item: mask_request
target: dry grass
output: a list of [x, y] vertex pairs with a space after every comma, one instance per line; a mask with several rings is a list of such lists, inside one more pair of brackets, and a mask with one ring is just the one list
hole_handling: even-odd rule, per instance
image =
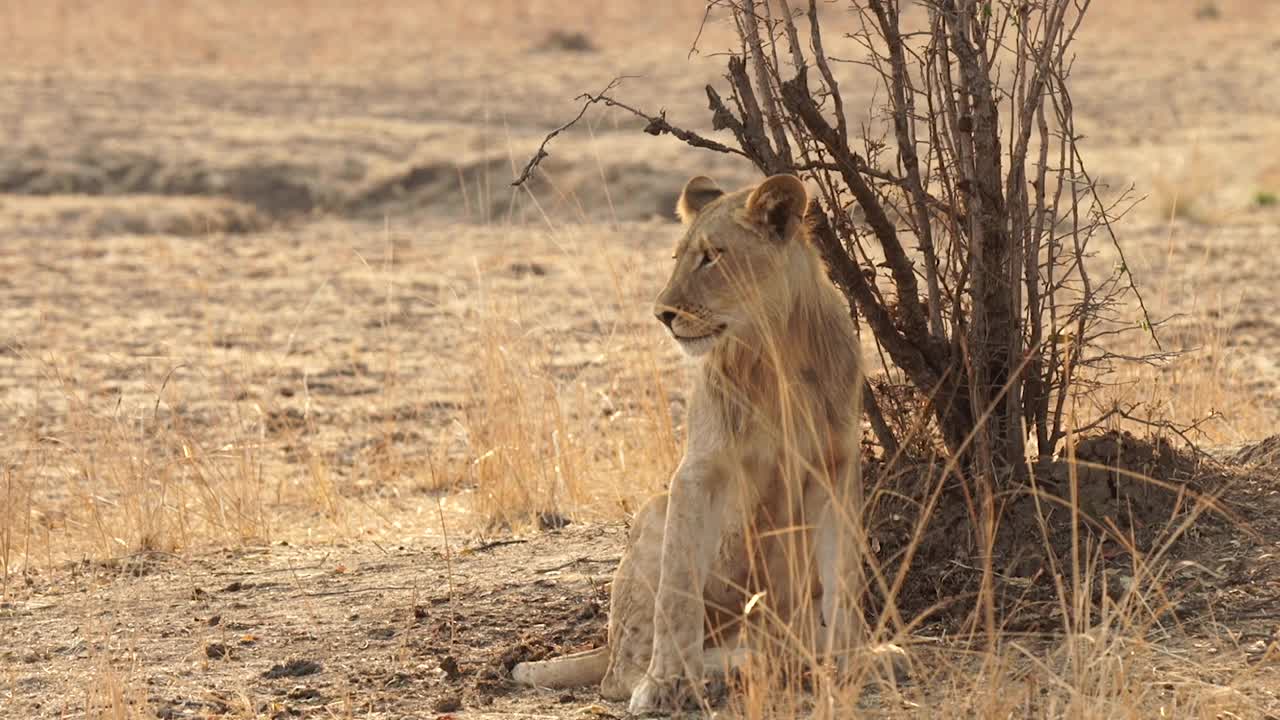
[[[353, 537], [395, 542], [421, 532], [440, 533], [433, 495], [461, 489], [463, 499], [444, 498], [451, 524], [527, 528], [544, 511], [583, 520], [621, 517], [662, 483], [677, 459], [676, 406], [668, 393], [675, 356], [652, 329], [643, 297], [654, 270], [634, 271], [648, 256], [617, 235], [602, 247], [596, 232], [565, 228], [513, 252], [510, 230], [470, 232], [468, 248], [407, 242], [373, 232], [355, 239], [342, 229], [299, 245], [279, 234], [275, 251], [260, 251], [262, 240], [230, 236], [208, 243], [177, 238], [116, 237], [23, 250], [1, 257], [12, 273], [29, 277], [35, 306], [14, 314], [4, 360], [13, 377], [3, 390], [13, 412], [6, 423], [4, 561], [6, 570], [142, 552], [277, 541], [314, 542]], [[585, 292], [568, 303], [549, 296], [531, 302], [528, 293], [547, 282], [578, 284]], [[653, 225], [631, 231], [648, 241], [664, 230]], [[415, 317], [431, 318], [425, 348]], [[423, 277], [424, 262], [437, 270]]]
[[[478, 509], [490, 521], [515, 529], [560, 513], [577, 520], [615, 519], [636, 511], [639, 502], [658, 489], [678, 461], [678, 444], [664, 359], [647, 324], [644, 304], [635, 302], [637, 293], [608, 249], [586, 247], [586, 238], [575, 231], [551, 236], [562, 252], [582, 257], [598, 253], [597, 260], [571, 274], [567, 283], [591, 283], [590, 274], [606, 272], [608, 281], [596, 277], [595, 306], [586, 336], [579, 332], [566, 333], [560, 318], [528, 317], [526, 300], [480, 289], [482, 306], [469, 343], [475, 354], [468, 360], [470, 399], [463, 418]], [[516, 263], [521, 272], [545, 272], [542, 266]]]
[[[107, 240], [102, 264], [73, 271], [72, 280], [130, 267], [144, 257], [157, 268], [153, 280], [120, 282], [77, 327], [70, 316], [51, 315], [60, 331], [44, 340], [19, 332], [6, 358], [25, 380], [7, 393], [22, 411], [6, 429], [3, 484], [5, 515], [0, 536], [6, 593], [32, 568], [51, 573], [68, 560], [128, 557], [151, 551], [189, 555], [208, 548], [397, 539], [446, 527], [456, 534], [501, 527], [523, 531], [562, 516], [583, 522], [624, 518], [665, 480], [678, 458], [683, 379], [647, 312], [646, 291], [660, 281], [662, 240], [673, 229], [659, 225], [607, 236], [583, 227], [538, 231], [515, 247], [509, 230], [473, 235], [468, 253], [428, 253], [371, 234], [334, 266], [330, 252], [302, 259], [260, 254], [214, 284], [195, 283], [178, 294], [196, 310], [176, 327], [164, 317], [153, 322], [124, 296], [184, 278], [170, 240]], [[1104, 576], [1098, 547], [1082, 540], [1077, 552], [1084, 567], [1063, 572], [1057, 609], [1062, 635], [1000, 634], [993, 642], [976, 627], [952, 639], [933, 636], [910, 616], [905, 627], [885, 625], [883, 639], [906, 643], [912, 652], [917, 679], [908, 687], [852, 690], [816, 680], [816, 696], [791, 692], [775, 668], [749, 680], [739, 708], [747, 716], [843, 716], [857, 707], [888, 716], [930, 716], [1212, 717], [1256, 709], [1259, 680], [1231, 650], [1202, 655], [1157, 620], [1166, 601], [1166, 562], [1118, 569], [1134, 579], [1128, 590], [1097, 603], [1091, 578]], [[1203, 317], [1179, 328], [1193, 352], [1163, 368], [1127, 372], [1116, 395], [1181, 423], [1194, 422], [1211, 410], [1230, 409], [1222, 438], [1257, 438], [1270, 414], [1231, 365], [1230, 334]], [[226, 290], [252, 276], [269, 283], [274, 267], [305, 268], [300, 277], [331, 277], [317, 286], [238, 298], [221, 323], [190, 317], [213, 313]], [[105, 666], [89, 683], [86, 707], [101, 708], [103, 717], [129, 717], [140, 704], [122, 699], [139, 691], [132, 675]], [[434, 352], [414, 351], [421, 339], [401, 329], [403, 302], [436, 304], [441, 322], [463, 329], [434, 335]], [[117, 312], [135, 318], [128, 334], [141, 347], [165, 348], [131, 369], [115, 344]], [[429, 299], [413, 269], [429, 259], [441, 276], [474, 277]], [[430, 421], [431, 436], [406, 435], [447, 387], [459, 398], [456, 409]], [[291, 325], [265, 335], [255, 328], [255, 309], [280, 301]], [[582, 298], [539, 302], [528, 294], [549, 282], [586, 289]], [[192, 264], [224, 263], [254, 242], [228, 241]], [[8, 262], [73, 265], [68, 256], [33, 252]], [[355, 354], [328, 339], [337, 336], [369, 338]], [[812, 662], [784, 643], [773, 650], [803, 668]], [[345, 307], [357, 296], [372, 309], [352, 315]], [[330, 293], [359, 276], [359, 288]], [[332, 425], [344, 426], [347, 442], [334, 437]], [[239, 348], [257, 334], [263, 344]], [[869, 679], [883, 671], [867, 664]]]

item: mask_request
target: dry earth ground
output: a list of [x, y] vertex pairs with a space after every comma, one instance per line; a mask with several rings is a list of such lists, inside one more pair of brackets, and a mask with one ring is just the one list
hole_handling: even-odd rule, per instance
[[[576, 114], [574, 96], [630, 74], [618, 94], [675, 122], [708, 131], [701, 84], [718, 79], [726, 29], [713, 22], [689, 57], [702, 13], [697, 2], [610, 3], [590, 12], [561, 0], [521, 4], [442, 1], [428, 12], [394, 4], [53, 2], [0, 7], [0, 319], [0, 561], [0, 717], [429, 717], [454, 713], [584, 717], [622, 713], [586, 691], [558, 695], [515, 690], [504, 681], [504, 662], [601, 641], [608, 578], [625, 537], [620, 521], [662, 483], [678, 456], [683, 367], [646, 310], [666, 274], [674, 193], [691, 173], [712, 173], [729, 186], [753, 178], [743, 165], [642, 134], [633, 119], [604, 112], [557, 140], [532, 195], [506, 185], [546, 132]], [[1170, 347], [1187, 353], [1158, 369], [1128, 370], [1111, 398], [1146, 400], [1151, 410], [1187, 423], [1221, 411], [1200, 440], [1220, 456], [1253, 462], [1204, 472], [1243, 523], [1211, 522], [1184, 541], [1167, 576], [1172, 618], [1125, 642], [1122, 685], [1138, 690], [1076, 712], [1091, 716], [1264, 717], [1280, 714], [1275, 608], [1280, 592], [1280, 462], [1270, 437], [1280, 416], [1280, 229], [1279, 6], [1241, 1], [1097, 3], [1078, 45], [1074, 97], [1092, 170], [1115, 190], [1133, 184], [1147, 199], [1118, 225], [1129, 262]], [[899, 696], [869, 694], [862, 709], [887, 716], [1063, 715], [1056, 662], [1049, 639], [1021, 638], [1037, 661], [992, 685], [939, 625], [914, 637], [927, 670]], [[849, 67], [845, 102], [870, 112], [874, 87]]]

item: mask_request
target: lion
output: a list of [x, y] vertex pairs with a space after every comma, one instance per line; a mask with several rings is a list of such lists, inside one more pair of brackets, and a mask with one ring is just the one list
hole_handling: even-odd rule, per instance
[[684, 187], [676, 207], [684, 225], [671, 276], [653, 310], [679, 347], [697, 362], [688, 408], [686, 450], [665, 494], [649, 499], [634, 519], [625, 553], [613, 579], [607, 646], [551, 660], [517, 664], [512, 678], [525, 685], [564, 688], [598, 683], [604, 699], [628, 700], [631, 713], [670, 712], [700, 698], [705, 676], [749, 662], [755, 630], [744, 620], [749, 613], [823, 657], [837, 657], [857, 647], [865, 631], [857, 600], [862, 588], [860, 459], [862, 372], [855, 327], [846, 299], [828, 278], [821, 256], [809, 240], [804, 217], [808, 201], [804, 184], [792, 175], [776, 175], [754, 187], [727, 194], [706, 176], [693, 177]]

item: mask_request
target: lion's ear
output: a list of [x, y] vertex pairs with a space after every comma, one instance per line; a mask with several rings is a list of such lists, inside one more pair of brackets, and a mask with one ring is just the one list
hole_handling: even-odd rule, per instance
[[683, 222], [687, 224], [708, 204], [723, 195], [724, 191], [719, 188], [713, 180], [704, 176], [696, 176], [688, 181], [682, 191], [677, 204], [677, 213]]
[[771, 231], [778, 240], [787, 241], [802, 224], [807, 201], [807, 192], [802, 182], [793, 175], [778, 174], [770, 177], [753, 190], [746, 203], [746, 211], [748, 219]]

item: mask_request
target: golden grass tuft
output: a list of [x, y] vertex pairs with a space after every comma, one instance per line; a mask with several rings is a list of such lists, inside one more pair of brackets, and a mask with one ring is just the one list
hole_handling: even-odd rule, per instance
[[[600, 346], [566, 350], [567, 338], [557, 337], [558, 331], [521, 318], [519, 298], [491, 298], [480, 313], [470, 342], [475, 350], [471, 361], [470, 400], [461, 422], [466, 430], [470, 475], [476, 490], [476, 510], [490, 523], [509, 528], [525, 528], [561, 514], [574, 519], [598, 520], [622, 518], [638, 509], [639, 502], [662, 486], [678, 460], [678, 444], [666, 378], [658, 370], [659, 358], [653, 334], [626, 328], [604, 339]], [[615, 296], [623, 292], [616, 283], [612, 289]], [[644, 310], [633, 306], [627, 314]], [[572, 235], [562, 239], [572, 246]]]

